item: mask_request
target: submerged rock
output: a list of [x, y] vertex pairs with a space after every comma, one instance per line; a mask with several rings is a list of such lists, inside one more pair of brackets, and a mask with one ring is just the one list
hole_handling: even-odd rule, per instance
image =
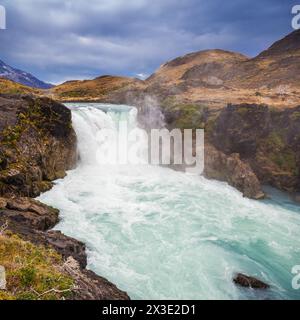
[[259, 289], [266, 289], [270, 288], [270, 286], [262, 281], [257, 279], [249, 276], [239, 273], [233, 278], [233, 280], [236, 285], [248, 288]]

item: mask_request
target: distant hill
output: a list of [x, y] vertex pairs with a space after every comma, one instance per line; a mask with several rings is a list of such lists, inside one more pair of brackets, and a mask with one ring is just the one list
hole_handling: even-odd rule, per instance
[[254, 58], [250, 58], [242, 54], [218, 49], [195, 52], [175, 59], [164, 64], [152, 75], [144, 81], [138, 79], [114, 76], [102, 76], [92, 80], [76, 81], [69, 81], [48, 90], [41, 90], [40, 94], [49, 96], [54, 99], [61, 101], [89, 101], [136, 104], [148, 96], [154, 97], [162, 106], [191, 105], [200, 105], [215, 109], [220, 109], [230, 103], [235, 104], [245, 103], [256, 104], [266, 104], [278, 108], [294, 107], [300, 105], [300, 30], [296, 30], [277, 42]]
[[44, 89], [48, 89], [52, 87], [54, 86], [52, 85], [44, 82], [38, 79], [29, 73], [26, 72], [21, 70], [16, 69], [8, 65], [2, 61], [0, 59], [0, 78], [3, 78], [8, 79], [20, 84], [28, 86], [33, 88]]
[[213, 50], [201, 51], [177, 58], [161, 66], [145, 83], [145, 92], [154, 94], [163, 100], [166, 98], [215, 106], [221, 106], [227, 103], [264, 103], [279, 106], [294, 106], [300, 103], [300, 29], [274, 44], [255, 58], [249, 58], [238, 53], [219, 50]]
[[3, 78], [0, 78], [0, 94], [14, 95], [19, 94], [26, 94], [39, 95], [43, 95], [43, 92], [39, 89], [32, 88]]
[[57, 86], [50, 90], [52, 97], [58, 100], [65, 101], [99, 101], [108, 102], [121, 90], [125, 90], [132, 87], [137, 84], [143, 82], [137, 79], [114, 76], [109, 76], [107, 75], [105, 76], [98, 77], [92, 80], [76, 81], [68, 81], [62, 84]]

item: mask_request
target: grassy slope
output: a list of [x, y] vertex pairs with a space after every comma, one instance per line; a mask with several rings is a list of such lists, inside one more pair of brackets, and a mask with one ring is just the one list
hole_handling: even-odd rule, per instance
[[6, 79], [0, 78], [0, 94], [6, 94], [10, 95], [21, 94], [35, 94], [37, 95], [42, 94], [42, 91], [38, 89], [36, 89], [22, 85]]
[[36, 300], [40, 299], [47, 300], [58, 300], [66, 298], [70, 295], [73, 288], [73, 280], [63, 272], [63, 262], [62, 257], [52, 250], [44, 247], [34, 245], [21, 239], [17, 236], [7, 232], [0, 234], [0, 265], [4, 266], [6, 270], [7, 290], [0, 290], [0, 300]]

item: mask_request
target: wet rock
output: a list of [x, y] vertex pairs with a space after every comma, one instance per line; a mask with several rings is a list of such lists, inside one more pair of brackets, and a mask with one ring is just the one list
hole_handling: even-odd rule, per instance
[[262, 190], [260, 183], [257, 177], [249, 165], [241, 160], [239, 155], [237, 154], [226, 155], [220, 151], [219, 151], [211, 145], [207, 143], [205, 146], [205, 164], [204, 173], [205, 177], [210, 179], [214, 179], [227, 182], [228, 183], [243, 193], [244, 196], [250, 198], [258, 200], [264, 198], [265, 194]]
[[270, 288], [270, 286], [262, 281], [257, 279], [249, 276], [239, 273], [233, 278], [234, 283], [239, 286], [247, 288], [260, 289], [266, 289]]

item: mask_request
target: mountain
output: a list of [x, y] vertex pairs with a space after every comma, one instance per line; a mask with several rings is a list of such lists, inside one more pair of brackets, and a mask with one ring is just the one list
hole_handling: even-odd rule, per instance
[[38, 79], [29, 73], [26, 72], [21, 70], [16, 69], [6, 64], [2, 61], [0, 59], [0, 78], [5, 78], [13, 81], [20, 84], [35, 88], [44, 89], [48, 89], [52, 87], [54, 86], [52, 85], [44, 82]]
[[155, 97], [162, 106], [194, 104], [219, 109], [230, 103], [237, 104], [243, 103], [260, 104], [267, 104], [277, 108], [294, 107], [300, 104], [300, 30], [297, 30], [275, 43], [256, 57], [251, 58], [239, 53], [221, 50], [206, 50], [193, 53], [177, 58], [162, 65], [154, 74], [144, 81], [135, 79], [107, 76], [97, 78], [93, 80], [68, 82], [52, 89], [52, 97], [59, 100], [100, 101], [133, 104], [146, 96]]
[[201, 51], [188, 54], [165, 63], [152, 75], [144, 81], [132, 78], [113, 76], [102, 76], [92, 80], [76, 81], [69, 81], [41, 93], [60, 101], [93, 101], [117, 103], [137, 104], [147, 96], [154, 97], [162, 106], [171, 107], [178, 105], [200, 105], [213, 109], [221, 109], [230, 103], [235, 104], [247, 103], [254, 104], [266, 104], [279, 109], [294, 107], [300, 104], [300, 30], [296, 30], [275, 43], [256, 57], [251, 58], [242, 54], [218, 49]]
[[296, 30], [283, 39], [278, 41], [269, 48], [253, 59], [240, 54], [221, 50], [211, 50], [201, 51], [177, 58], [163, 65], [145, 82], [146, 92], [153, 93], [162, 99], [169, 98], [176, 100], [221, 107], [229, 103], [264, 103], [279, 107], [284, 106], [288, 107], [295, 106], [300, 103], [300, 30]]

